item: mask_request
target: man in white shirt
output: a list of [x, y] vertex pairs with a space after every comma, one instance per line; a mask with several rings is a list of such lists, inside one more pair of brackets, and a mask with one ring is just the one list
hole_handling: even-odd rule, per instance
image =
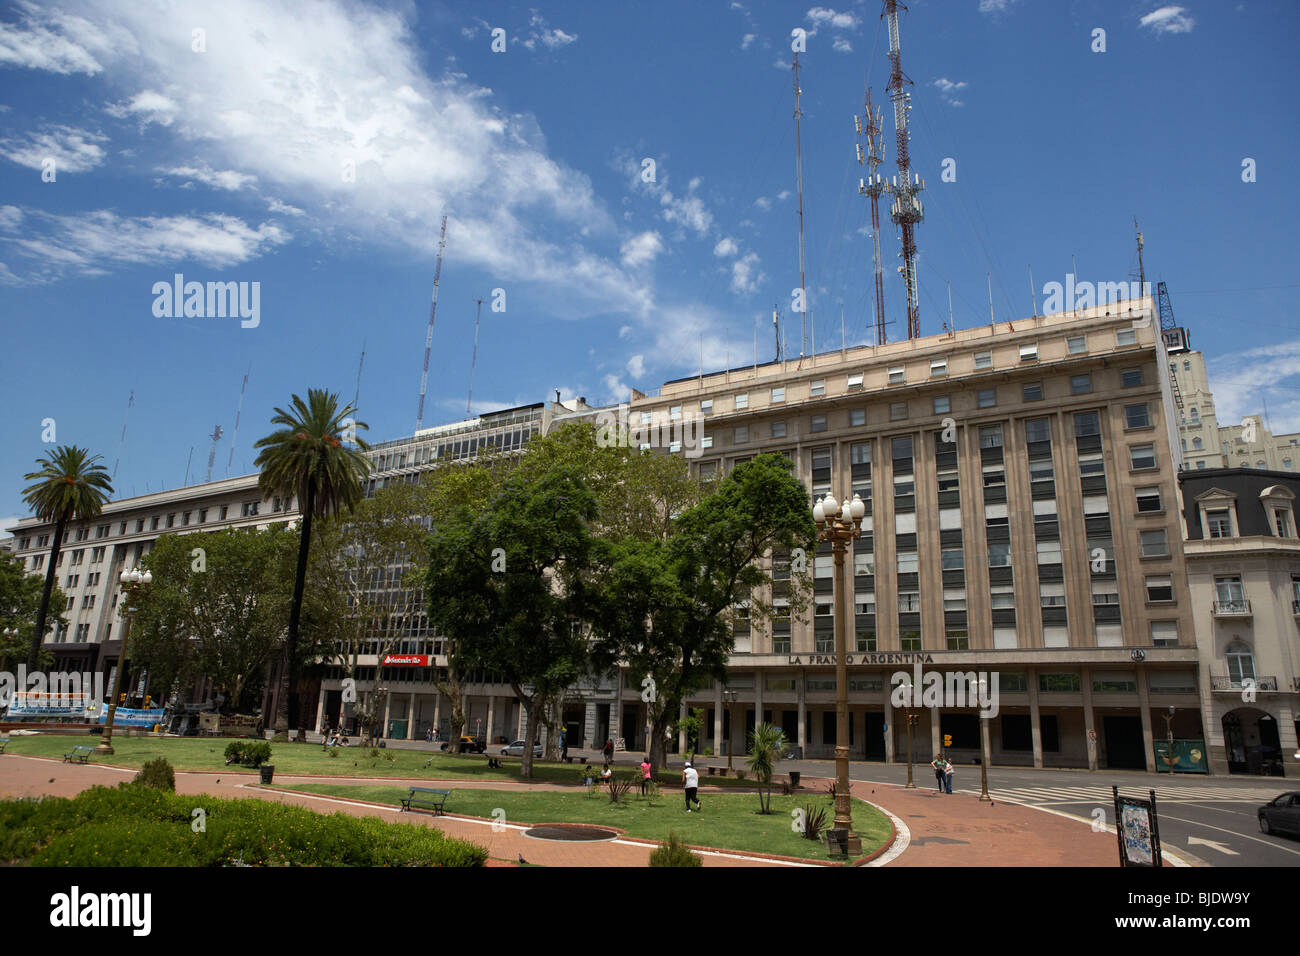
[[703, 807], [697, 796], [699, 781], [698, 773], [688, 761], [684, 767], [683, 778], [685, 789], [686, 808], [687, 812], [691, 812], [691, 804], [695, 803], [697, 810]]

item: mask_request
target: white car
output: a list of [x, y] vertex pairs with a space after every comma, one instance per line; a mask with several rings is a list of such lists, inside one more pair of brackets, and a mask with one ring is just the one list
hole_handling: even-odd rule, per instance
[[[524, 740], [516, 740], [501, 750], [501, 755], [508, 756], [518, 756], [522, 757], [526, 744]], [[535, 758], [540, 758], [543, 754], [543, 747], [539, 744], [533, 745], [533, 754]]]

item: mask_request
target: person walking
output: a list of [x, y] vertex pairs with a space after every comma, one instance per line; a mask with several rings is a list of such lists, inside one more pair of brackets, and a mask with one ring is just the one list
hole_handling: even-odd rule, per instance
[[683, 779], [685, 790], [686, 811], [691, 812], [691, 804], [695, 804], [697, 810], [702, 809], [702, 805], [697, 795], [699, 782], [698, 773], [692, 766], [690, 762], [686, 762], [683, 773]]
[[944, 759], [942, 754], [936, 754], [934, 760], [932, 760], [931, 765], [935, 773], [937, 785], [937, 791], [942, 793], [944, 789]]
[[604, 746], [603, 750], [604, 760], [607, 765], [613, 762], [614, 746], [612, 738], [607, 738], [606, 744]]
[[568, 760], [567, 729], [562, 729], [560, 736], [562, 752], [561, 753], [561, 760]]
[[944, 759], [943, 779], [946, 794], [952, 794], [952, 783], [954, 768], [950, 760]]
[[652, 766], [647, 753], [641, 762], [640, 767], [642, 773], [641, 786], [641, 795], [645, 796], [648, 794], [651, 777]]

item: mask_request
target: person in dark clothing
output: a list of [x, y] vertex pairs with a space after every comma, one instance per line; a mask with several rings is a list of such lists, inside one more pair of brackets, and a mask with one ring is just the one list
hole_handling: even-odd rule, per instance
[[931, 765], [935, 772], [937, 784], [937, 790], [942, 793], [945, 788], [945, 761], [942, 754], [936, 754], [935, 758], [932, 762]]
[[612, 763], [614, 754], [614, 745], [612, 738], [608, 738], [603, 748], [604, 760], [606, 764]]

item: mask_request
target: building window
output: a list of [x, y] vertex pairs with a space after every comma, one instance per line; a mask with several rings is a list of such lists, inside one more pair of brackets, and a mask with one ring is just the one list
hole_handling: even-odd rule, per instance
[[988, 547], [989, 563], [989, 567], [1010, 567], [1010, 545], [1007, 543], [990, 543]]
[[1025, 420], [1025, 435], [1027, 443], [1050, 441], [1050, 419], [1046, 418]]
[[814, 433], [819, 432], [827, 431], [827, 419], [825, 415], [815, 415], [810, 417], [810, 431]]
[[865, 409], [851, 409], [849, 415], [850, 425], [856, 427], [866, 425], [866, 414]]
[[1023, 386], [1023, 401], [1038, 401], [1043, 399], [1042, 383], [1031, 383]]
[[1276, 536], [1281, 537], [1293, 537], [1290, 519], [1290, 513], [1285, 510], [1277, 509], [1273, 511], [1273, 523]]
[[933, 398], [933, 414], [940, 415], [949, 413], [951, 409], [950, 396], [939, 396]]
[[890, 420], [893, 421], [903, 420], [908, 418], [908, 404], [905, 402], [895, 402], [890, 404]]
[[1038, 357], [1038, 351], [1036, 343], [1031, 345], [1022, 345], [1019, 350], [1020, 362], [1026, 362], [1037, 361]]
[[1172, 602], [1174, 598], [1171, 577], [1167, 576], [1146, 576], [1145, 581], [1146, 593], [1148, 602]]
[[1206, 511], [1209, 538], [1225, 538], [1233, 536], [1230, 511], [1226, 509]]
[[1202, 438], [1193, 438], [1193, 450], [1202, 450], [1203, 446]]
[[1080, 677], [1078, 673], [1057, 673], [1053, 674], [1039, 674], [1040, 692], [1051, 693], [1079, 693], [1081, 688]]
[[1140, 532], [1141, 546], [1141, 553], [1143, 557], [1168, 556], [1166, 537], [1166, 532], [1163, 528], [1158, 530], [1144, 531]]
[[1071, 384], [1072, 394], [1086, 394], [1092, 391], [1091, 379], [1090, 375], [1079, 375], [1071, 377]]
[[1081, 336], [1067, 338], [1068, 354], [1080, 354], [1086, 352], [1086, 337]]
[[776, 438], [781, 438], [786, 437], [787, 433], [786, 421], [776, 421], [771, 423], [771, 437]]
[[1159, 487], [1146, 487], [1136, 489], [1137, 507], [1138, 512], [1158, 512], [1162, 510], [1162, 505]]
[[737, 409], [743, 409], [748, 407], [748, 393], [744, 394], [737, 394], [734, 398], [734, 407]]
[[1061, 542], [1057, 541], [1040, 541], [1036, 542], [1037, 561], [1038, 565], [1057, 565], [1062, 563], [1061, 550]]
[[897, 572], [900, 574], [915, 574], [918, 570], [918, 554], [914, 551], [902, 551], [897, 553]]
[[733, 429], [733, 442], [735, 444], [748, 442], [749, 439], [748, 426], [738, 426]]
[[851, 464], [855, 465], [871, 463], [871, 443], [856, 443], [851, 446]]
[[704, 435], [701, 440], [701, 447], [705, 449], [713, 448], [713, 435]]
[[[653, 420], [652, 412], [648, 411], [642, 411], [640, 414], [640, 424], [645, 425], [651, 424]], [[383, 470], [382, 463], [377, 466], [377, 470]]]
[[228, 507], [229, 506], [225, 505], [220, 506], [219, 519], [223, 521], [227, 519], [228, 511]]
[[1150, 425], [1150, 418], [1147, 404], [1125, 405], [1125, 414], [1126, 428], [1129, 429], [1141, 428]]
[[992, 351], [986, 351], [980, 352], [974, 354], [974, 366], [976, 370], [992, 368]]
[[1116, 343], [1120, 346], [1131, 345], [1136, 344], [1136, 331], [1131, 328], [1127, 329], [1119, 329], [1116, 333]]
[[160, 516], [152, 516], [150, 526], [150, 530], [157, 530], [159, 526], [160, 520]]
[[1238, 687], [1248, 680], [1252, 682], [1256, 679], [1252, 653], [1250, 647], [1240, 640], [1233, 640], [1227, 648], [1225, 654], [1229, 677], [1233, 686]]
[[850, 391], [861, 390], [863, 386], [863, 379], [864, 377], [862, 373], [856, 373], [848, 376], [847, 381], [847, 389]]
[[930, 364], [930, 373], [931, 377], [941, 377], [947, 375], [947, 359], [939, 359], [937, 360], [932, 360]]
[[810, 389], [810, 397], [820, 397], [825, 395], [825, 381], [822, 380], [811, 382]]
[[775, 404], [785, 402], [785, 387], [775, 387], [771, 389], [771, 403]]
[[701, 401], [700, 406], [701, 414], [706, 415], [712, 414], [713, 410], [713, 399], [706, 399]]
[[93, 564], [102, 562], [105, 555], [105, 547], [102, 546], [92, 549], [91, 562]]
[[978, 391], [977, 398], [977, 404], [979, 408], [995, 407], [996, 403], [996, 389], [983, 389]]
[[1155, 453], [1153, 444], [1130, 446], [1131, 469], [1135, 470], [1148, 469], [1154, 469], [1156, 465]]
[[954, 548], [941, 550], [942, 570], [963, 570], [964, 566], [964, 551], [960, 548]]
[[946, 642], [948, 650], [959, 651], [969, 650], [968, 632], [961, 628], [960, 630], [948, 630], [946, 633]]
[[908, 613], [920, 611], [920, 603], [919, 592], [911, 591], [900, 591], [898, 595], [898, 611]]
[[1002, 447], [1002, 429], [1001, 425], [991, 425], [989, 426], [981, 426], [979, 430], [979, 438], [980, 448], [998, 448]]
[[909, 630], [900, 632], [900, 648], [904, 651], [918, 651], [922, 650], [921, 636], [919, 631], [913, 630]]
[[1073, 415], [1075, 438], [1100, 435], [1100, 418], [1097, 412], [1084, 412]]
[[901, 384], [905, 382], [905, 371], [903, 367], [897, 367], [888, 369], [888, 384]]
[[1121, 375], [1122, 387], [1126, 388], [1137, 387], [1143, 385], [1143, 373], [1141, 368], [1124, 369]]

